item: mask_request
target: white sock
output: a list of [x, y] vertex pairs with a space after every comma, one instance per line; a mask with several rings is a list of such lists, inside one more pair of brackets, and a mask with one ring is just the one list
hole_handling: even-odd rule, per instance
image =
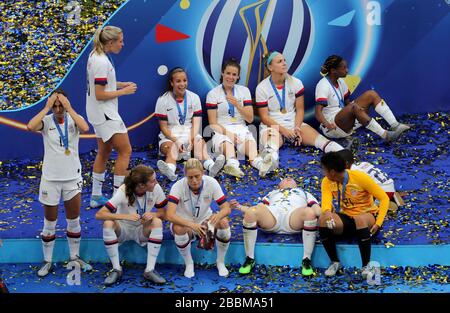
[[184, 276], [191, 278], [195, 276], [194, 267], [193, 261], [191, 253], [191, 242], [188, 234], [187, 233], [183, 235], [178, 235], [174, 234], [174, 240], [178, 250], [183, 258], [185, 263], [186, 268], [185, 269]]
[[167, 163], [167, 164], [169, 168], [170, 169], [171, 169], [174, 174], [176, 171], [176, 164], [171, 163]]
[[394, 128], [398, 126], [399, 124], [390, 108], [384, 100], [381, 100], [375, 107], [375, 111], [387, 121], [390, 126]]
[[217, 229], [216, 239], [217, 253], [217, 263], [224, 263], [225, 256], [230, 244], [231, 232], [230, 227], [229, 227], [225, 229]]
[[121, 271], [122, 270], [119, 259], [118, 240], [115, 231], [111, 228], [103, 228], [103, 237], [106, 250], [109, 257], [111, 261], [113, 268], [114, 269]]
[[80, 218], [78, 217], [75, 219], [66, 219], [67, 223], [67, 238], [69, 247], [70, 255], [70, 259], [75, 259], [79, 254], [80, 245], [81, 237], [81, 233]]
[[102, 187], [105, 180], [105, 172], [101, 173], [98, 173], [92, 172], [92, 196], [101, 196], [102, 194]]
[[113, 184], [114, 188], [113, 195], [115, 194], [121, 185], [122, 185], [125, 178], [125, 176], [115, 175], [114, 176], [114, 182]]
[[343, 150], [344, 148], [340, 145], [339, 144], [324, 137], [323, 135], [319, 134], [316, 138], [314, 144], [315, 147], [325, 152], [326, 153], [327, 152]]
[[52, 256], [55, 242], [56, 235], [55, 234], [56, 225], [57, 221], [50, 221], [44, 218], [44, 227], [41, 233], [41, 238], [43, 246], [44, 261], [49, 262], [53, 261], [52, 260]]
[[214, 163], [215, 162], [211, 159], [207, 159], [209, 160], [205, 160], [203, 163], [204, 169], [209, 171], [209, 169]]
[[154, 269], [157, 257], [159, 253], [161, 247], [163, 236], [163, 232], [161, 227], [157, 228], [153, 228], [151, 232], [148, 239], [147, 248], [147, 264], [145, 272], [146, 271], [151, 271]]
[[255, 259], [254, 254], [255, 246], [257, 238], [257, 224], [256, 222], [248, 223], [244, 221], [243, 224], [243, 234], [244, 244], [246, 255], [247, 256], [253, 259]]
[[382, 128], [377, 121], [373, 118], [372, 118], [369, 123], [366, 127], [368, 129], [380, 136], [380, 137], [385, 138], [386, 134], [386, 133], [385, 129]]
[[317, 223], [317, 219], [312, 220], [304, 221], [304, 226], [302, 231], [303, 249], [304, 247], [303, 259], [308, 257], [311, 261], [311, 257], [315, 244], [316, 237]]
[[271, 152], [272, 158], [272, 159], [275, 163], [278, 159], [279, 161], [279, 155], [278, 150], [275, 150]]
[[259, 170], [262, 162], [263, 161], [261, 157], [259, 156], [257, 156], [251, 163], [252, 166], [258, 170]]
[[234, 158], [229, 158], [231, 159], [228, 159], [226, 163], [228, 164], [226, 165], [232, 165], [230, 166], [234, 167], [238, 168], [240, 164], [238, 160]]

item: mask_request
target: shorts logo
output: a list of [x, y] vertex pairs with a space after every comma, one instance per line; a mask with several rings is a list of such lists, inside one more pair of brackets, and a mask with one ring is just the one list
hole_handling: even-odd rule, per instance
[[41, 193], [42, 197], [46, 198], [48, 196], [48, 192], [44, 190], [42, 190]]

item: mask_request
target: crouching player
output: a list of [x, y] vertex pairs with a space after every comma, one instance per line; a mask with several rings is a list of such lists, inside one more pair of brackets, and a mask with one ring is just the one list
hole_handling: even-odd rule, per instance
[[269, 233], [280, 234], [293, 234], [302, 233], [303, 246], [302, 275], [307, 276], [313, 275], [314, 271], [311, 265], [311, 257], [315, 244], [317, 225], [317, 217], [321, 214], [321, 209], [316, 198], [309, 193], [298, 187], [295, 181], [291, 178], [285, 178], [279, 183], [278, 187], [263, 198], [264, 202], [252, 207], [241, 206], [236, 200], [231, 200], [230, 203], [233, 209], [238, 209], [244, 212], [243, 227], [244, 244], [246, 255], [246, 259], [239, 271], [242, 274], [248, 274], [253, 268], [255, 264], [254, 252], [257, 236], [257, 228]]
[[[103, 228], [103, 236], [105, 247], [112, 264], [113, 268], [106, 278], [104, 284], [109, 286], [119, 281], [122, 275], [122, 268], [120, 264], [118, 246], [124, 242], [132, 240], [143, 246], [147, 245], [147, 265], [144, 274], [144, 278], [155, 283], [162, 284], [166, 282], [154, 268], [161, 245], [163, 237], [162, 228], [162, 221], [167, 200], [163, 191], [156, 179], [156, 173], [152, 168], [143, 165], [139, 165], [130, 171], [129, 175], [125, 178], [124, 183], [118, 190], [116, 194], [97, 212], [96, 219], [104, 221]], [[157, 208], [157, 213], [151, 212], [153, 207]]]
[[[231, 211], [229, 204], [217, 180], [212, 177], [204, 175], [204, 171], [201, 162], [197, 159], [192, 158], [185, 162], [185, 177], [175, 183], [172, 187], [168, 197], [167, 220], [171, 222], [171, 230], [174, 235], [175, 243], [185, 263], [185, 269], [184, 276], [191, 278], [195, 276], [193, 259], [191, 253], [191, 242], [195, 234], [196, 235], [205, 239], [207, 229], [205, 229], [204, 222], [208, 221], [209, 225], [216, 229], [215, 242], [217, 249], [217, 259], [216, 264], [220, 276], [228, 276], [229, 272], [225, 265], [224, 259], [230, 243], [231, 232], [227, 217]], [[210, 205], [213, 199], [220, 208], [219, 212], [213, 214]]]

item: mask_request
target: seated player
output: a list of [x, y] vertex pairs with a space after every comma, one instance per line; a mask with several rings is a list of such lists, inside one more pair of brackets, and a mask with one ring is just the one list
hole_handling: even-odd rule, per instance
[[[321, 69], [321, 73], [324, 77], [317, 83], [315, 94], [316, 100], [315, 115], [317, 120], [321, 123], [320, 128], [324, 135], [330, 138], [344, 138], [351, 135], [353, 130], [363, 126], [375, 133], [388, 142], [396, 140], [404, 131], [411, 127], [398, 122], [387, 103], [382, 99], [377, 92], [373, 90], [367, 91], [353, 101], [350, 101], [350, 92], [343, 78], [347, 76], [348, 72], [347, 62], [341, 56], [331, 55], [326, 60]], [[375, 119], [369, 116], [369, 110], [371, 107], [388, 122], [392, 130], [386, 130], [381, 127]]]
[[[362, 278], [372, 277], [375, 273], [375, 269], [369, 265], [371, 254], [371, 236], [375, 234], [382, 225], [389, 206], [389, 198], [382, 188], [377, 185], [369, 175], [360, 171], [346, 169], [344, 160], [337, 151], [324, 154], [321, 158], [321, 162], [325, 177], [323, 178], [321, 187], [322, 193], [322, 213], [319, 219], [319, 231], [322, 243], [332, 263], [325, 272], [325, 276], [334, 276], [341, 268], [336, 248], [336, 236], [357, 237], [362, 261]], [[332, 203], [333, 197], [337, 203], [337, 212], [332, 212]], [[374, 197], [380, 201], [379, 207], [375, 204]]]
[[[231, 233], [229, 223], [227, 217], [231, 211], [229, 204], [217, 180], [209, 176], [204, 175], [204, 171], [201, 162], [196, 159], [192, 158], [185, 162], [185, 177], [178, 181], [172, 186], [168, 199], [169, 201], [166, 214], [167, 220], [171, 222], [171, 230], [174, 235], [175, 243], [185, 263], [185, 269], [184, 276], [190, 278], [195, 276], [193, 259], [191, 253], [191, 242], [195, 234], [204, 239], [206, 236], [205, 222], [216, 230], [215, 241], [217, 248], [217, 260], [216, 264], [220, 276], [228, 276], [229, 272], [225, 266], [224, 259], [230, 243]], [[214, 214], [210, 206], [213, 199], [220, 208], [220, 211]]]
[[[126, 241], [134, 241], [142, 246], [147, 246], [147, 265], [143, 275], [145, 279], [161, 285], [167, 281], [154, 269], [156, 261], [161, 245], [163, 237], [162, 226], [162, 220], [164, 217], [164, 209], [167, 203], [166, 197], [161, 187], [156, 180], [156, 173], [152, 168], [144, 165], [139, 165], [132, 169], [116, 193], [96, 214], [96, 219], [104, 221], [103, 226], [103, 237], [107, 253], [111, 261], [113, 268], [105, 280], [105, 285], [109, 286], [119, 281], [122, 275], [122, 269], [119, 258], [119, 245]], [[157, 208], [157, 213], [151, 212], [153, 207]]]
[[359, 170], [364, 172], [370, 176], [386, 193], [390, 200], [389, 208], [393, 211], [396, 211], [398, 207], [404, 205], [403, 199], [400, 194], [396, 191], [393, 179], [389, 177], [386, 173], [382, 171], [368, 162], [362, 162], [354, 163], [354, 157], [351, 151], [347, 149], [339, 150], [339, 153], [346, 163], [346, 168], [353, 170]]
[[302, 275], [309, 276], [314, 273], [311, 263], [311, 257], [315, 244], [317, 225], [317, 217], [321, 214], [321, 209], [316, 198], [309, 193], [298, 187], [295, 181], [291, 178], [285, 178], [280, 183], [277, 188], [263, 198], [264, 202], [252, 207], [241, 206], [235, 199], [230, 201], [232, 208], [241, 210], [244, 214], [243, 225], [243, 231], [245, 251], [247, 256], [245, 262], [239, 270], [240, 274], [248, 274], [253, 268], [255, 264], [254, 252], [257, 236], [257, 227], [266, 232], [277, 234], [296, 234], [302, 232], [303, 246]]

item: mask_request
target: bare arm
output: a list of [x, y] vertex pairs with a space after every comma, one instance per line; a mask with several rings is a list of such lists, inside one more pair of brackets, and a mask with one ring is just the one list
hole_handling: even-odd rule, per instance
[[168, 126], [168, 122], [164, 120], [160, 120], [159, 123], [159, 125], [160, 129], [164, 136], [174, 142], [176, 142], [177, 138], [174, 136], [172, 134]]
[[125, 95], [134, 94], [136, 91], [137, 87], [134, 83], [126, 86], [121, 89], [113, 91], [107, 91], [105, 90], [105, 86], [101, 85], [95, 85], [95, 92], [96, 100], [101, 101], [109, 100], [112, 99]]
[[111, 213], [107, 207], [105, 206], [104, 206], [96, 213], [95, 218], [98, 220], [122, 220], [137, 221], [141, 218], [139, 214], [119, 214]]
[[304, 120], [304, 97], [303, 95], [295, 99], [296, 114], [295, 119], [295, 126], [300, 128]]
[[43, 126], [42, 120], [51, 109], [53, 105], [57, 98], [56, 99], [56, 94], [54, 94], [48, 98], [45, 107], [36, 115], [31, 119], [27, 125], [27, 129], [31, 131], [37, 131], [42, 130]]

